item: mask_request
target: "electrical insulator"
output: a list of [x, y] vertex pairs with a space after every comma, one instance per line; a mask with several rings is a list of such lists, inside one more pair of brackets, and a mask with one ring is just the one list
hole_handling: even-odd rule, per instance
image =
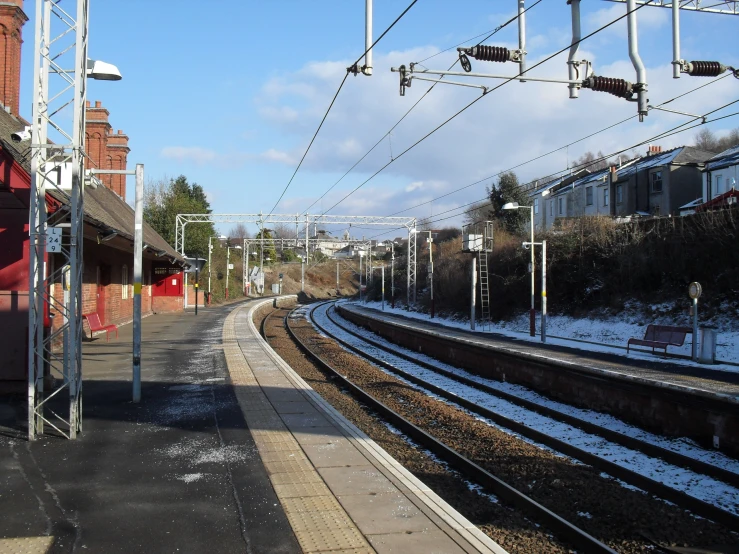
[[633, 85], [629, 82], [623, 79], [593, 76], [583, 81], [583, 87], [592, 89], [593, 91], [606, 92], [621, 97], [629, 99], [632, 97], [634, 89]]
[[692, 61], [686, 64], [686, 73], [692, 76], [710, 77], [714, 77], [724, 73], [727, 69], [727, 67], [715, 61]]
[[464, 53], [478, 60], [496, 62], [504, 62], [512, 60], [513, 57], [510, 50], [504, 47], [483, 45], [478, 45], [471, 48], [464, 49]]

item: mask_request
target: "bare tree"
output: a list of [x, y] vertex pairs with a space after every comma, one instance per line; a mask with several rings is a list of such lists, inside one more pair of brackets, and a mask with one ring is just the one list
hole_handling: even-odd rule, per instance
[[464, 214], [463, 222], [465, 225], [492, 219], [492, 206], [489, 200], [485, 200], [473, 204]]
[[234, 240], [235, 244], [239, 244], [243, 243], [243, 240], [250, 238], [251, 235], [246, 227], [243, 223], [236, 223], [231, 229], [228, 234], [229, 238]]
[[288, 239], [292, 239], [296, 238], [296, 230], [295, 226], [287, 223], [277, 223], [272, 226], [273, 236], [275, 238]]
[[731, 131], [725, 136], [718, 138], [714, 132], [706, 128], [697, 133], [694, 140], [694, 145], [698, 148], [711, 152], [718, 153], [735, 146], [739, 144], [739, 128]]
[[596, 154], [590, 151], [588, 151], [574, 162], [573, 168], [578, 170], [587, 169], [592, 172], [604, 169], [608, 167], [608, 161], [604, 158], [604, 154], [600, 151]]

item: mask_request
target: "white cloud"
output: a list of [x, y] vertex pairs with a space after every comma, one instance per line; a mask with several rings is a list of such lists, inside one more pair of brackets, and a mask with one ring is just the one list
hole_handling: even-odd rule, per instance
[[[512, 167], [523, 182], [565, 169], [567, 163], [589, 151], [611, 153], [686, 121], [685, 117], [652, 111], [642, 125], [634, 120], [520, 167], [516, 166], [637, 113], [635, 104], [613, 96], [582, 89], [578, 100], [569, 99], [567, 84], [509, 83], [481, 98], [479, 90], [438, 84], [393, 131], [391, 141], [382, 137], [423, 95], [431, 84], [415, 80], [403, 98], [398, 95], [398, 73], [391, 73], [388, 68], [424, 58], [439, 50], [429, 47], [375, 56], [375, 75], [348, 79], [302, 167], [298, 180], [307, 173], [342, 175], [377, 143], [376, 147], [321, 203], [327, 209], [391, 160], [390, 144], [395, 161], [340, 205], [333, 213], [393, 213], [479, 180], [483, 182], [411, 212], [422, 218], [483, 197], [489, 180], [484, 180]], [[348, 61], [312, 63], [297, 72], [280, 75], [266, 83], [257, 101], [267, 113], [288, 112], [295, 114], [291, 121], [270, 119], [279, 135], [259, 157], [267, 162], [295, 165], [319, 123], [345, 73]], [[701, 114], [734, 98], [733, 80], [728, 79], [674, 102], [673, 109]], [[691, 79], [672, 80], [669, 59], [660, 65], [647, 67], [651, 104], [659, 103], [699, 85]], [[597, 74], [634, 80], [634, 72], [625, 47], [619, 50], [620, 60], [597, 68]], [[565, 53], [532, 71], [532, 75], [565, 79], [567, 74]], [[469, 103], [480, 99], [471, 107], [402, 156], [403, 152]], [[281, 210], [305, 209], [315, 198], [288, 198], [281, 203]], [[659, 141], [665, 148], [692, 142], [695, 130]], [[426, 62], [429, 68], [447, 68], [456, 55], [451, 51]], [[657, 9], [639, 11], [645, 25], [662, 25]], [[593, 60], [603, 51], [595, 44], [587, 43], [580, 56]], [[514, 74], [513, 64], [495, 64], [495, 73]], [[284, 137], [301, 146], [294, 151], [284, 151]], [[529, 55], [529, 68], [543, 58]], [[474, 69], [483, 71], [483, 63], [477, 62]], [[335, 183], [331, 179], [319, 193]], [[618, 5], [599, 12], [624, 8]], [[503, 81], [489, 81], [496, 87]]]

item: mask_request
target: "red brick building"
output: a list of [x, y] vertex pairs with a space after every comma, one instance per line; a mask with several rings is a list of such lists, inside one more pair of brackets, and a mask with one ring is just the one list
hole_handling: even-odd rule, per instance
[[[29, 256], [30, 141], [14, 142], [10, 136], [29, 124], [18, 115], [19, 98], [21, 29], [26, 20], [22, 0], [0, 3], [0, 26], [4, 56], [0, 60], [0, 101], [2, 105], [0, 112], [0, 330], [0, 392], [4, 387], [2, 382], [26, 380], [27, 367]], [[83, 278], [83, 313], [97, 312], [103, 324], [123, 324], [131, 321], [133, 312], [133, 267], [134, 211], [125, 201], [126, 187], [125, 176], [101, 176], [104, 186], [86, 187], [84, 209]], [[186, 261], [148, 225], [144, 224], [143, 239], [142, 314], [183, 310], [183, 267]], [[92, 161], [86, 165], [103, 169], [126, 169], [129, 150], [127, 136], [120, 131], [113, 135], [108, 121], [109, 113], [98, 101], [94, 107], [87, 106], [86, 149]], [[65, 195], [56, 191], [45, 195], [50, 226], [67, 221]], [[51, 254], [46, 257], [47, 275], [51, 275], [64, 261], [63, 256]], [[50, 293], [60, 301], [65, 297], [63, 282], [50, 283]], [[55, 325], [61, 324], [61, 317], [51, 306], [50, 314]]]

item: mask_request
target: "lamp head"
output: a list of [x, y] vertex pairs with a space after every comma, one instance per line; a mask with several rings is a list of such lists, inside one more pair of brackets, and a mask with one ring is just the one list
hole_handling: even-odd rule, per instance
[[502, 210], [510, 210], [516, 209], [520, 208], [518, 202], [510, 202], [508, 203], [507, 203], [502, 206]]
[[119, 70], [115, 65], [97, 60], [87, 59], [87, 76], [93, 79], [98, 80], [117, 81], [122, 79], [122, 76]]
[[20, 142], [31, 139], [31, 126], [27, 126], [22, 130], [18, 131], [11, 134], [11, 139], [15, 142]]

